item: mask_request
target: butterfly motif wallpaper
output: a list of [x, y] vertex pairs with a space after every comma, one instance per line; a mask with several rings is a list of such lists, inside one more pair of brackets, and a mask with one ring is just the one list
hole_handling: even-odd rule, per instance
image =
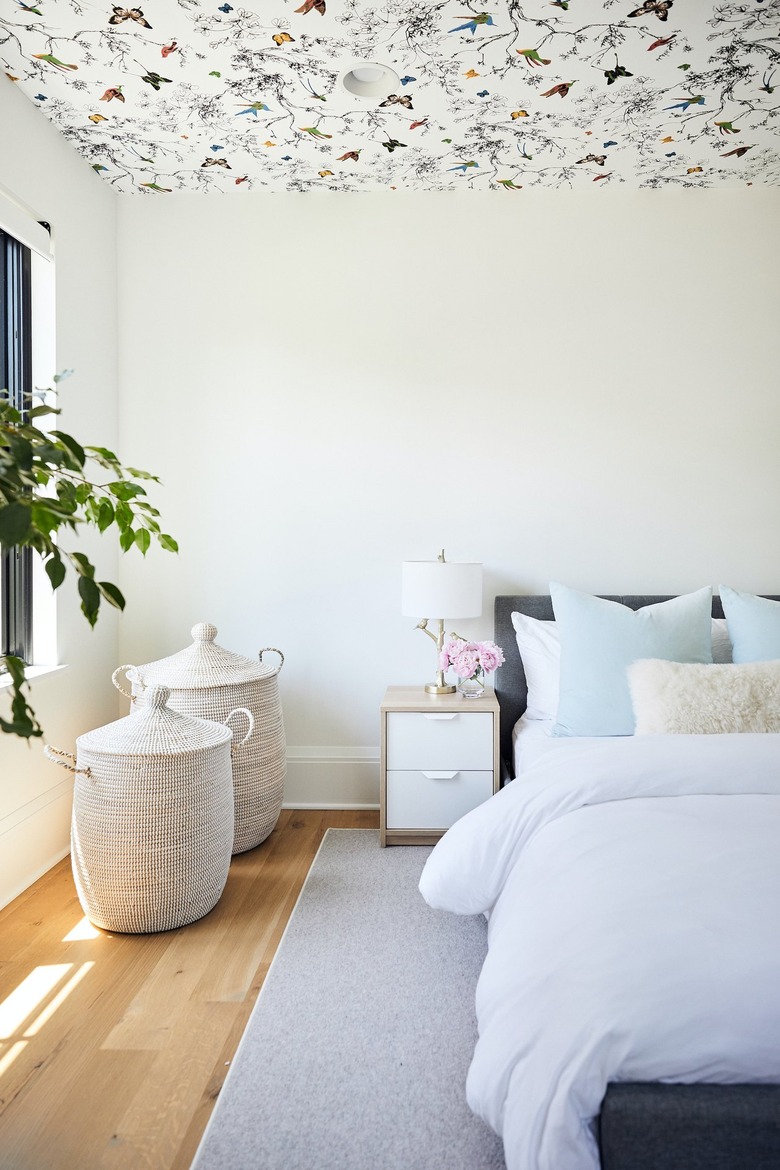
[[[119, 192], [153, 195], [180, 192], [423, 190], [493, 190], [511, 195], [525, 188], [702, 187], [780, 184], [780, 0], [497, 0], [483, 8], [469, 0], [142, 0], [131, 8], [98, 0], [0, 0], [0, 55], [8, 84], [16, 84], [100, 175]], [[340, 76], [357, 61], [388, 65], [399, 79], [388, 92], [372, 98], [355, 97], [340, 84]]]

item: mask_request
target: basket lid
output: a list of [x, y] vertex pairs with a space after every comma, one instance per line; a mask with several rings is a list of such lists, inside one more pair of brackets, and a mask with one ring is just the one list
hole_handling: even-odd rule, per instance
[[173, 689], [195, 689], [238, 684], [273, 676], [278, 671], [275, 667], [227, 650], [216, 643], [217, 627], [209, 623], [198, 623], [191, 630], [194, 643], [177, 653], [153, 662], [133, 667], [128, 676], [146, 686], [161, 682]]
[[132, 755], [156, 755], [188, 752], [215, 747], [231, 740], [232, 732], [230, 728], [222, 724], [176, 712], [167, 706], [171, 688], [161, 685], [149, 687], [143, 704], [130, 715], [77, 737], [77, 749], [113, 754]]

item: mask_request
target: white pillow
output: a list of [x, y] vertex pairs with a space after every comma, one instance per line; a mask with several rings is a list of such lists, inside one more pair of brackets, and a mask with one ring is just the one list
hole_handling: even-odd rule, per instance
[[635, 734], [722, 734], [752, 732], [780, 732], [780, 660], [737, 665], [729, 664], [712, 665], [686, 664], [654, 659], [643, 659], [628, 666], [628, 677], [636, 723]]
[[[544, 621], [513, 611], [511, 618], [519, 651], [523, 664], [528, 691], [526, 718], [532, 720], [556, 720], [560, 683], [560, 637], [557, 624], [554, 620]], [[712, 655], [714, 663], [730, 663], [732, 650], [725, 619], [712, 619]]]
[[511, 618], [515, 631], [518, 648], [522, 661], [528, 689], [526, 718], [532, 720], [554, 720], [557, 712], [560, 682], [560, 640], [556, 622], [539, 620], [514, 611]]
[[726, 618], [712, 620], [712, 659], [715, 664], [732, 663], [732, 644], [728, 632]]

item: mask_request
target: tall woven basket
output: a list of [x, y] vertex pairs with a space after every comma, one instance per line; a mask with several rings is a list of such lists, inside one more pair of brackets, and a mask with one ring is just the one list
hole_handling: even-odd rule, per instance
[[[217, 628], [210, 623], [198, 623], [192, 630], [193, 643], [182, 651], [163, 659], [138, 666], [125, 664], [114, 672], [113, 682], [136, 705], [143, 705], [148, 687], [162, 683], [171, 689], [170, 706], [185, 714], [222, 722], [235, 707], [248, 708], [254, 719], [254, 731], [244, 745], [235, 747], [233, 755], [233, 778], [235, 809], [235, 835], [232, 853], [238, 854], [256, 846], [266, 839], [276, 825], [282, 807], [286, 769], [286, 747], [278, 678], [284, 659], [281, 651], [268, 647], [260, 651], [257, 661], [229, 651], [216, 644]], [[277, 654], [280, 661], [273, 666], [263, 662], [263, 655], [269, 652]], [[126, 674], [132, 691], [122, 687], [121, 674]]]
[[[234, 823], [231, 768], [231, 730], [226, 726], [183, 715], [168, 708], [169, 688], [155, 686], [147, 693], [145, 706], [127, 717], [78, 737], [76, 756], [46, 746], [47, 757], [75, 774], [71, 838], [72, 867], [79, 899], [88, 918], [99, 927], [119, 932], [140, 933], [170, 930], [194, 921], [212, 910], [223, 892], [230, 864]], [[241, 714], [251, 722], [249, 711]]]

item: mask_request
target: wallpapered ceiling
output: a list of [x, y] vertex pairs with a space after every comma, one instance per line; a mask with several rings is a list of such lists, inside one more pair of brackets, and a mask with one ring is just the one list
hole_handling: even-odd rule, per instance
[[[713, 3], [708, 0], [489, 0], [486, 8], [467, 0], [152, 0], [127, 8], [106, 0], [0, 0], [0, 53], [7, 75], [104, 178], [122, 192], [285, 190], [428, 190], [491, 189], [511, 195], [524, 187], [582, 188], [780, 184], [780, 0]], [[360, 60], [391, 65], [400, 78], [395, 92], [372, 99], [352, 97], [338, 82], [340, 72]]]

